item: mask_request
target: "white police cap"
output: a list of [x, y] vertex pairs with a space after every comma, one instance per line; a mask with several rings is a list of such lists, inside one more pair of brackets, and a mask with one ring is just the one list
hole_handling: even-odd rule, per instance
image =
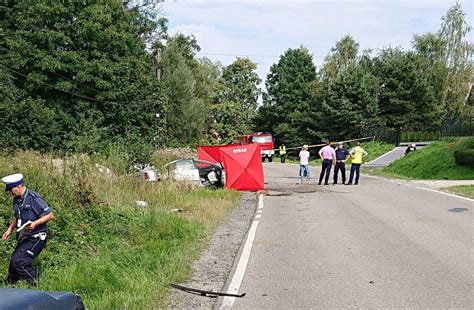
[[5, 183], [6, 186], [5, 191], [9, 191], [13, 188], [24, 183], [24, 178], [23, 174], [19, 173], [15, 174], [14, 174], [6, 176], [2, 178], [2, 182]]

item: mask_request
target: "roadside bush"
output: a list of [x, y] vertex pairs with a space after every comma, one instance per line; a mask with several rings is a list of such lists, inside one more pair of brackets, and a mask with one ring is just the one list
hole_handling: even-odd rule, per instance
[[464, 150], [459, 150], [454, 152], [455, 161], [457, 165], [465, 165], [470, 166], [474, 168], [474, 149], [466, 149]]
[[414, 142], [429, 141], [433, 141], [440, 140], [441, 138], [441, 132], [439, 131], [410, 131], [406, 132], [402, 132], [401, 135], [401, 141], [404, 142]]

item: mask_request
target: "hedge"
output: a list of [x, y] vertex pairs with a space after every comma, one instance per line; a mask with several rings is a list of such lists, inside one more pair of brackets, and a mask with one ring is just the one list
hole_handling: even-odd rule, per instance
[[442, 136], [440, 131], [407, 131], [401, 133], [401, 141], [404, 142], [412, 142], [429, 141], [433, 141], [440, 140]]
[[459, 150], [454, 152], [455, 160], [456, 164], [459, 165], [465, 165], [470, 166], [474, 168], [474, 149], [466, 149], [462, 150]]

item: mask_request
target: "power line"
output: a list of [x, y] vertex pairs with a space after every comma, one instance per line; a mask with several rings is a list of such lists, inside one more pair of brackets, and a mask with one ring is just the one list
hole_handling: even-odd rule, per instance
[[217, 56], [221, 56], [240, 57], [265, 57], [274, 58], [278, 58], [281, 56], [269, 55], [263, 55], [239, 54], [234, 54], [216, 53], [208, 53], [198, 52], [197, 54], [206, 55]]
[[78, 85], [95, 92], [99, 94], [100, 93], [101, 93], [100, 91], [94, 88], [90, 87], [86, 85], [84, 85], [74, 80], [61, 75], [58, 73], [51, 71], [46, 71], [48, 72], [58, 76], [62, 78], [70, 81]]
[[[210, 53], [198, 52], [196, 53], [201, 55], [220, 56], [239, 57], [255, 57], [274, 58], [278, 58], [282, 56], [283, 55], [276, 56], [276, 55], [256, 54], [239, 54], [219, 53]], [[324, 56], [313, 56], [314, 58], [319, 59], [323, 59], [326, 57]]]
[[[115, 103], [117, 102], [108, 102], [97, 99], [83, 95], [75, 93], [70, 92], [66, 90], [61, 89], [51, 84], [45, 82], [43, 81], [37, 80], [35, 81], [45, 85], [62, 92], [67, 93], [73, 96], [79, 97], [80, 98], [106, 104]], [[23, 77], [28, 78], [28, 76], [9, 67], [4, 65], [0, 65], [1, 66], [7, 70]]]

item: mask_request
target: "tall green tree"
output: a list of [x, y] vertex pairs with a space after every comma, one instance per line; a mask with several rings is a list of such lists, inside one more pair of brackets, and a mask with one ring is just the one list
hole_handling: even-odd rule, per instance
[[312, 137], [313, 133], [309, 131], [302, 118], [306, 117], [312, 103], [310, 88], [311, 84], [316, 78], [316, 68], [313, 62], [313, 58], [309, 50], [304, 47], [294, 49], [289, 49], [282, 55], [277, 63], [272, 65], [265, 83], [267, 90], [263, 97], [263, 105], [259, 110], [259, 115], [256, 119], [256, 128], [267, 129], [273, 132], [281, 139], [287, 141], [299, 140], [304, 141]]
[[458, 3], [449, 9], [447, 13], [442, 19], [442, 25], [438, 32], [421, 35], [415, 35], [413, 44], [415, 51], [427, 59], [431, 65], [431, 69], [428, 73], [433, 86], [436, 92], [436, 100], [443, 110], [445, 115], [449, 117], [457, 116], [468, 113], [470, 108], [467, 99], [471, 91], [472, 85], [472, 77], [474, 73], [471, 59], [473, 51], [473, 45], [469, 42], [468, 37], [472, 27], [466, 22], [465, 15], [460, 4]]
[[[14, 82], [15, 86], [25, 92], [25, 97], [40, 100], [42, 107], [58, 116], [57, 121], [53, 126], [50, 118], [38, 119], [37, 128], [29, 133], [35, 141], [41, 141], [44, 133], [40, 128], [58, 127], [61, 143], [56, 144], [53, 148], [86, 151], [97, 149], [107, 142], [133, 138], [152, 141], [154, 135], [155, 121], [155, 111], [159, 105], [157, 82], [150, 67], [150, 56], [146, 51], [144, 37], [153, 31], [157, 24], [143, 17], [138, 10], [126, 8], [121, 0], [83, 2], [71, 1], [12, 1], [2, 2], [4, 40], [0, 49], [0, 63], [15, 77]], [[36, 149], [48, 149], [53, 146], [40, 144]], [[17, 123], [17, 119], [8, 119], [7, 124]], [[22, 114], [26, 116], [26, 109]]]
[[[57, 145], [61, 143], [62, 136], [57, 124], [60, 120], [58, 114], [43, 104], [42, 100], [27, 97], [24, 92], [16, 87], [14, 83], [13, 78], [9, 72], [0, 67], [0, 98], [0, 122], [3, 126], [0, 132], [0, 149], [9, 149], [11, 150], [19, 148], [38, 149], [54, 149]], [[40, 133], [39, 135], [34, 133]]]
[[162, 143], [171, 146], [196, 145], [203, 140], [206, 133], [208, 112], [207, 108], [202, 99], [196, 96], [195, 81], [192, 70], [187, 63], [186, 57], [182, 52], [182, 47], [174, 41], [170, 41], [164, 52], [163, 61], [162, 90], [163, 114], [165, 125], [163, 129], [160, 133]]
[[193, 74], [195, 78], [196, 82], [195, 92], [197, 96], [205, 101], [207, 105], [211, 104], [215, 101], [214, 97], [216, 96], [215, 91], [219, 84], [222, 76], [222, 65], [218, 62], [214, 62], [206, 57], [196, 59], [197, 65], [193, 70]]
[[[319, 137], [319, 141], [340, 138], [344, 138], [344, 135], [354, 136], [355, 133], [360, 132], [360, 125], [364, 118], [373, 120], [372, 109], [375, 97], [369, 99], [369, 94], [375, 94], [370, 89], [373, 84], [370, 73], [372, 62], [368, 51], [359, 58], [359, 44], [351, 35], [344, 35], [330, 51], [318, 73], [318, 79], [311, 84], [312, 103], [309, 115], [313, 121], [308, 123], [308, 127], [315, 137]], [[353, 89], [359, 87], [366, 92], [362, 94]], [[367, 100], [366, 107], [361, 101]], [[344, 85], [340, 81], [344, 81], [350, 84]], [[362, 80], [357, 81], [356, 76]]]
[[224, 68], [221, 83], [223, 83], [226, 89], [223, 95], [226, 100], [238, 103], [243, 117], [243, 121], [249, 124], [252, 119], [255, 115], [258, 104], [258, 99], [261, 94], [259, 87], [261, 80], [255, 71], [258, 66], [247, 58], [237, 58], [233, 63]]
[[230, 143], [235, 142], [238, 136], [249, 132], [251, 128], [251, 122], [255, 116], [258, 103], [258, 98], [261, 92], [259, 88], [261, 81], [256, 72], [257, 65], [245, 58], [237, 58], [233, 63], [224, 68], [222, 75], [217, 86], [214, 91], [213, 102], [211, 109], [211, 132], [218, 135], [220, 143]]
[[428, 125], [440, 125], [442, 111], [436, 101], [433, 86], [430, 82], [428, 73], [431, 68], [430, 64], [425, 58], [414, 52], [408, 52], [397, 49], [386, 49], [379, 54], [375, 59], [374, 71], [373, 74], [377, 76], [380, 82], [380, 97], [379, 102], [380, 114], [384, 119], [389, 127], [397, 128], [402, 127], [409, 127], [415, 130], [419, 128], [424, 128]]
[[444, 103], [447, 115], [452, 116], [456, 114], [462, 114], [466, 108], [467, 99], [471, 91], [472, 85], [473, 70], [472, 57], [474, 51], [473, 45], [468, 39], [468, 35], [471, 31], [471, 27], [466, 20], [466, 14], [464, 13], [461, 4], [457, 3], [449, 9], [447, 13], [442, 19], [441, 29], [437, 32], [445, 46], [443, 57], [448, 70], [446, 75], [444, 91]]
[[435, 103], [437, 107], [443, 115], [447, 114], [445, 103], [444, 104], [445, 94], [446, 79], [448, 72], [448, 68], [443, 57], [446, 47], [446, 43], [439, 35], [432, 33], [426, 33], [428, 34], [414, 36], [413, 46], [416, 53], [426, 60], [428, 68], [425, 71], [426, 77], [433, 89]]
[[342, 72], [351, 65], [357, 62], [357, 58], [359, 49], [359, 44], [351, 35], [346, 35], [341, 38], [331, 50], [329, 54], [326, 58], [323, 66], [320, 73], [322, 79], [328, 81], [335, 78], [338, 74], [338, 73]]
[[379, 114], [378, 98], [379, 90], [379, 84], [378, 79], [365, 69], [362, 65], [357, 64], [353, 64], [349, 66], [334, 79], [327, 88], [324, 93], [322, 107], [323, 117], [319, 119], [323, 124], [321, 130], [328, 139], [343, 139], [361, 137], [362, 130], [370, 126], [377, 126], [382, 124]]

